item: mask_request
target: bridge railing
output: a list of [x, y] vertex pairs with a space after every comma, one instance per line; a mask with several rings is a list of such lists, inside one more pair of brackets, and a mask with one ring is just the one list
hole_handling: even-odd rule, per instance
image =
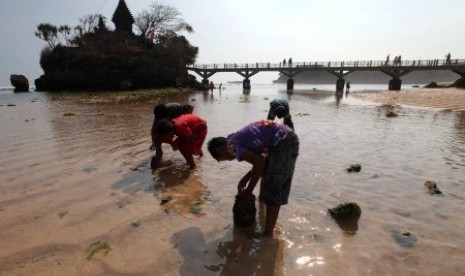
[[389, 61], [383, 60], [353, 61], [320, 61], [308, 62], [276, 63], [265, 62], [247, 63], [229, 63], [207, 64], [200, 65], [196, 64], [187, 66], [188, 68], [209, 70], [222, 69], [265, 69], [267, 68], [280, 70], [278, 69], [297, 68], [316, 68], [320, 67], [329, 68], [346, 68], [375, 67], [416, 66], [420, 67], [451, 66], [465, 66], [465, 59], [430, 59], [428, 60], [402, 60], [398, 61], [390, 60]]

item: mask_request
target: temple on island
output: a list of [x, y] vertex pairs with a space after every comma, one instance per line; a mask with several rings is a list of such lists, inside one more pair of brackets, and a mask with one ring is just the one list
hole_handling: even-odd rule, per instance
[[119, 0], [118, 6], [117, 7], [113, 15], [112, 20], [115, 25], [115, 31], [118, 32], [125, 32], [132, 33], [132, 26], [135, 21], [124, 0]]

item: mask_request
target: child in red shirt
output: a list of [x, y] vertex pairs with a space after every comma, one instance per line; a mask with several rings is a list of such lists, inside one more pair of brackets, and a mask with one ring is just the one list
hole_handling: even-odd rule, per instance
[[[187, 162], [191, 169], [196, 167], [193, 157], [193, 155], [203, 156], [202, 147], [207, 134], [207, 124], [205, 120], [198, 116], [193, 114], [186, 114], [171, 120], [163, 119], [158, 122], [157, 132], [162, 140], [171, 139], [171, 143], [173, 150], [179, 150]], [[176, 139], [171, 138], [173, 135], [177, 136]]]

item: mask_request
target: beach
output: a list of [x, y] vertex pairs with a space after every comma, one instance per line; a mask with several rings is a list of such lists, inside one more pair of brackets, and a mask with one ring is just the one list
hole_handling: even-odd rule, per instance
[[465, 90], [456, 88], [417, 88], [415, 89], [397, 91], [387, 91], [383, 93], [364, 93], [358, 94], [362, 99], [378, 103], [393, 105], [401, 105], [421, 107], [432, 108], [445, 111], [465, 111]]
[[[1, 92], [0, 97], [0, 156], [0, 275], [333, 275], [463, 275], [465, 271], [465, 221], [465, 91], [457, 89], [411, 89], [403, 91], [355, 92], [338, 99], [331, 93], [298, 89], [290, 93], [275, 85], [253, 86], [249, 94], [243, 92], [240, 85], [227, 84], [222, 91], [156, 95], [139, 99], [131, 92], [118, 97], [101, 95]], [[236, 229], [232, 223], [232, 209], [239, 179], [251, 168], [246, 162], [216, 162], [208, 153], [204, 144], [204, 157], [195, 159], [197, 169], [187, 170], [181, 155], [165, 144], [162, 167], [153, 171], [150, 166], [154, 152], [149, 150], [154, 104], [166, 102], [191, 103], [194, 107], [194, 112], [208, 121], [208, 138], [224, 136], [248, 123], [266, 117], [270, 99], [282, 97], [289, 101], [301, 148], [288, 205], [282, 207], [278, 220], [279, 234], [273, 239], [255, 239], [253, 233], [261, 230], [263, 223], [259, 214], [257, 225], [249, 229]], [[330, 217], [327, 210], [345, 202], [357, 202], [362, 208], [361, 219], [348, 232]], [[423, 185], [428, 179], [437, 182], [441, 195], [430, 196]], [[348, 173], [345, 169], [354, 162], [362, 165], [361, 173]], [[399, 117], [387, 118], [386, 111], [394, 111]]]

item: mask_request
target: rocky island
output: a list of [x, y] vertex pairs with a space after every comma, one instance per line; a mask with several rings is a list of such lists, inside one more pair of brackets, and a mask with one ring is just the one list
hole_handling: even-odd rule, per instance
[[[109, 30], [102, 15], [93, 15], [93, 18], [97, 18], [98, 24], [87, 30], [79, 26], [73, 29], [79, 33], [72, 39], [66, 39], [66, 45], [52, 43], [59, 33], [70, 35], [71, 28], [64, 26], [57, 28], [49, 24], [39, 24], [36, 36], [48, 42], [49, 46], [42, 51], [40, 61], [44, 74], [35, 80], [36, 91], [53, 91], [68, 90], [72, 91], [127, 90], [150, 88], [179, 87], [195, 87], [199, 85], [194, 76], [188, 74], [185, 64], [193, 64], [198, 52], [198, 48], [191, 45], [185, 37], [176, 33], [180, 29], [156, 29], [154, 22], [144, 21], [146, 28], [142, 29], [140, 21], [146, 18], [136, 18], [139, 24], [135, 24], [141, 34], [133, 34], [133, 25], [135, 21], [124, 0], [120, 0], [112, 18], [116, 30]], [[182, 22], [187, 29], [193, 30], [187, 23]], [[152, 6], [152, 9], [156, 8], [161, 6]], [[174, 15], [180, 15], [176, 10]]]

